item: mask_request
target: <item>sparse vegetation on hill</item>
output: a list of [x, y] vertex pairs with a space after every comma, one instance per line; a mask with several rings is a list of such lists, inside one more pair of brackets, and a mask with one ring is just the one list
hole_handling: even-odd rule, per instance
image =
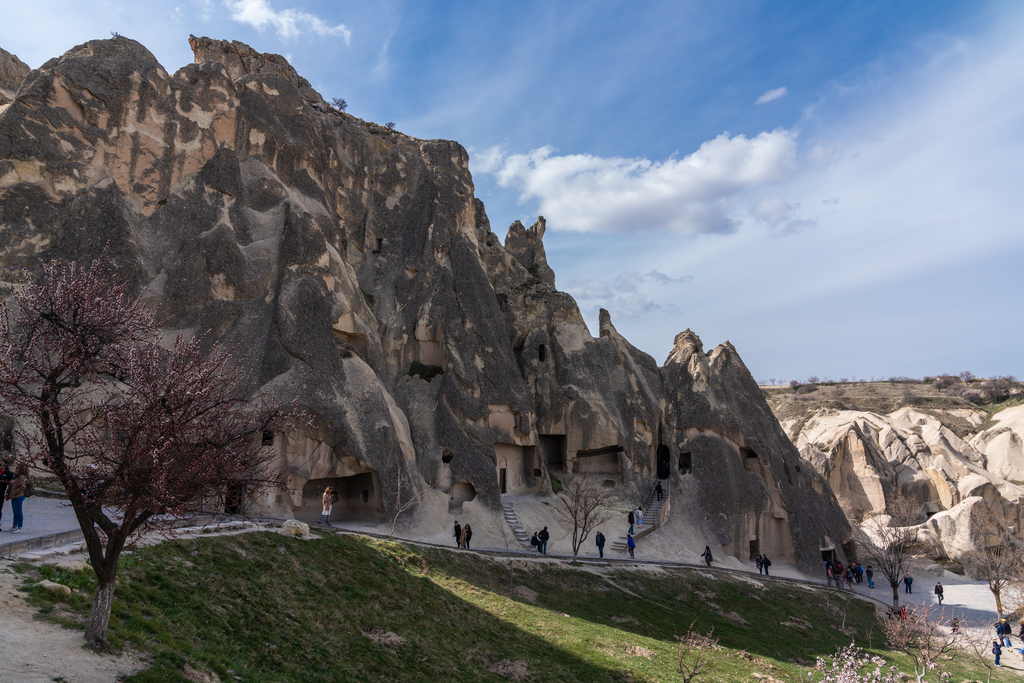
[[906, 377], [892, 377], [885, 381], [867, 382], [791, 382], [789, 386], [765, 388], [767, 401], [778, 419], [783, 422], [796, 419], [798, 426], [813, 414], [822, 409], [867, 411], [884, 415], [908, 406], [934, 417], [961, 438], [976, 433], [989, 425], [972, 425], [961, 415], [951, 412], [959, 409], [982, 410], [991, 415], [998, 411], [1024, 402], [1024, 385], [1011, 376], [988, 379], [976, 379], [972, 373], [964, 372], [960, 376], [944, 375], [919, 380]]
[[[883, 639], [871, 605], [858, 600], [826, 608], [826, 596], [818, 589], [795, 584], [760, 582], [757, 577], [690, 569], [670, 570], [602, 569], [603, 574], [553, 564], [525, 562], [515, 576], [518, 585], [509, 590], [505, 565], [470, 553], [419, 548], [356, 536], [338, 535], [307, 542], [268, 532], [169, 542], [125, 556], [108, 634], [115, 649], [135, 648], [150, 654], [152, 667], [129, 679], [137, 683], [201, 680], [201, 673], [229, 681], [669, 681], [678, 680], [678, 638], [691, 627], [703, 634], [712, 629], [724, 653], [736, 653], [700, 680], [804, 680], [817, 657], [829, 657], [852, 639], [838, 630], [845, 615], [847, 628], [855, 629], [857, 643], [909, 670], [903, 657], [879, 649]], [[41, 588], [27, 589], [49, 618], [79, 629], [88, 609], [91, 576], [22, 566], [33, 582], [42, 576], [77, 589], [65, 603]], [[982, 675], [955, 662], [955, 681]]]

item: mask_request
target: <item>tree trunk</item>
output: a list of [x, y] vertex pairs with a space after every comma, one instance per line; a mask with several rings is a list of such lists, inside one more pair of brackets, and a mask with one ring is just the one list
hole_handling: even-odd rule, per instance
[[893, 592], [893, 608], [898, 610], [899, 604], [899, 586], [898, 582], [889, 581]]
[[1001, 592], [997, 589], [993, 589], [992, 591], [994, 595], [997, 607], [997, 618], [1002, 618], [1003, 608], [1001, 602]]
[[116, 585], [116, 579], [106, 582], [100, 582], [97, 587], [86, 628], [85, 635], [86, 642], [94, 648], [102, 652], [108, 651], [110, 646], [106, 636]]

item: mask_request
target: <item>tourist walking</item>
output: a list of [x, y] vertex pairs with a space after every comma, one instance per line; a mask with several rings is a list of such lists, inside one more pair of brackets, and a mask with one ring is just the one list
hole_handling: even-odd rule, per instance
[[636, 520], [637, 526], [642, 526], [643, 522], [643, 512], [642, 507], [638, 506], [636, 513]]
[[764, 568], [764, 575], [767, 576], [769, 575], [769, 567], [771, 566], [771, 562], [767, 555], [762, 556], [762, 564]]
[[605, 544], [605, 536], [598, 529], [595, 539], [596, 545], [599, 551], [599, 556], [603, 559], [603, 552]]
[[940, 582], [937, 582], [934, 589], [934, 592], [938, 599], [939, 605], [942, 605], [944, 595], [944, 591], [943, 587]]
[[627, 534], [627, 547], [631, 558], [635, 559], [634, 551], [636, 546], [635, 541], [632, 534]]
[[546, 526], [538, 534], [538, 539], [540, 542], [539, 550], [541, 554], [546, 554], [547, 543], [550, 537], [549, 533]]
[[9, 530], [14, 533], [21, 533], [23, 524], [23, 504], [25, 497], [25, 493], [29, 483], [28, 477], [29, 469], [27, 463], [22, 463], [17, 466], [17, 473], [10, 485], [9, 490], [5, 498], [11, 501], [14, 518], [12, 528]]
[[1000, 663], [1000, 657], [1002, 653], [1002, 649], [998, 640], [994, 640], [992, 644], [993, 644], [992, 651], [995, 657], [995, 666], [997, 667], [1001, 666]]
[[630, 510], [627, 516], [627, 518], [629, 525], [629, 529], [628, 534], [633, 534], [634, 532], [635, 516], [635, 512], [632, 510]]
[[461, 548], [462, 527], [456, 519], [454, 526], [454, 535], [456, 546]]
[[469, 549], [472, 535], [471, 525], [467, 523], [463, 529], [463, 542], [462, 544], [464, 548]]
[[868, 565], [865, 571], [865, 575], [867, 580], [868, 587], [872, 589], [875, 588], [873, 580], [873, 570], [872, 566]]
[[332, 510], [333, 502], [336, 502], [337, 496], [334, 487], [327, 486], [322, 496], [322, 513], [317, 523], [323, 523], [330, 528], [329, 518]]
[[756, 565], [760, 574], [763, 574], [763, 572], [762, 555], [759, 553], [756, 558]]
[[913, 577], [909, 575], [904, 576], [903, 581], [905, 585], [905, 593], [909, 594], [913, 592], [912, 591]]
[[705, 546], [705, 551], [700, 556], [705, 559], [706, 566], [710, 567], [712, 562], [712, 554], [710, 550], [709, 546]]
[[657, 500], [661, 502], [664, 491], [660, 481], [656, 483], [655, 491], [657, 495]]

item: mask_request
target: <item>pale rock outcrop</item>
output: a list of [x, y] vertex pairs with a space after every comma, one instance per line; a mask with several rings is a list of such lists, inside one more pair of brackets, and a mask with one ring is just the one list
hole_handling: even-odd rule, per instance
[[[886, 416], [861, 411], [825, 409], [807, 419], [799, 433], [791, 432], [797, 423], [790, 423], [790, 437], [801, 449], [801, 456], [829, 481], [844, 511], [855, 521], [865, 514], [884, 512], [887, 504], [897, 493], [910, 496], [922, 502], [927, 512], [941, 514], [940, 520], [949, 520], [947, 512], [957, 509], [956, 515], [963, 514], [962, 504], [970, 499], [973, 524], [1018, 525], [1024, 514], [1024, 489], [1005, 475], [1024, 470], [1024, 463], [1020, 455], [1018, 430], [1024, 434], [1024, 410], [1017, 408], [1007, 409], [993, 418], [997, 425], [968, 439], [961, 439], [932, 415], [907, 406]], [[987, 416], [984, 412], [960, 409], [953, 412], [973, 426], [982, 426]], [[972, 543], [995, 528], [980, 528], [966, 538]], [[988, 515], [981, 515], [974, 507], [981, 503], [988, 507]], [[943, 544], [945, 536], [933, 530], [935, 543]], [[949, 552], [962, 553], [962, 548], [959, 544]], [[967, 543], [958, 536], [957, 544]]]
[[992, 545], [995, 537], [996, 521], [993, 517], [988, 503], [980, 497], [969, 497], [950, 509], [937, 513], [918, 528], [925, 532], [919, 535], [919, 540], [924, 541], [933, 539], [930, 550], [931, 555], [938, 558], [947, 557], [960, 561], [969, 553], [976, 549]]
[[305, 537], [310, 535], [310, 529], [308, 524], [297, 520], [291, 519], [292, 520], [287, 520], [282, 524], [281, 533], [287, 536], [294, 536]]
[[[464, 511], [485, 528], [488, 512], [497, 520], [502, 493], [541, 497], [551, 494], [551, 477], [596, 476], [634, 505], [660, 476], [674, 493], [673, 513], [695, 535], [746, 561], [758, 552], [816, 567], [825, 538], [834, 540], [840, 556], [851, 529], [823, 477], [804, 465], [732, 345], [726, 341], [708, 353], [692, 331], [681, 332], [664, 366], [630, 344], [602, 311], [598, 336], [592, 336], [572, 296], [558, 291], [543, 248], [544, 218], [528, 229], [513, 222], [503, 246], [474, 191], [467, 152], [456, 142], [414, 138], [335, 110], [281, 56], [262, 54], [238, 42], [190, 38], [196, 61], [170, 74], [139, 43], [121, 37], [82, 44], [27, 74], [0, 118], [0, 286], [9, 285], [41, 259], [92, 260], [106, 248], [113, 269], [172, 317], [170, 332], [200, 333], [245, 345], [244, 362], [263, 391], [284, 402], [298, 396], [301, 407], [317, 416], [312, 430], [269, 436], [289, 477], [287, 490], [268, 492], [254, 504], [258, 514], [313, 520], [320, 514], [320, 496], [328, 484], [340, 490], [335, 515], [377, 523], [395, 517], [400, 479], [404, 500], [423, 491], [418, 508], [400, 518], [406, 529], [449, 526], [439, 515]], [[852, 440], [836, 464], [842, 472], [848, 459], [866, 483], [869, 453]], [[881, 477], [859, 507], [876, 506], [886, 487]]]
[[1024, 482], [1024, 405], [1003, 410], [992, 417], [995, 426], [978, 433], [969, 442], [974, 450], [985, 454], [988, 470], [1004, 479], [1015, 482]]

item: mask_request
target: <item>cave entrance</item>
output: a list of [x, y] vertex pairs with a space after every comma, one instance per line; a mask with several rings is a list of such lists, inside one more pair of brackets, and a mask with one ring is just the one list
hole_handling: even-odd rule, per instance
[[759, 548], [759, 542], [757, 539], [749, 540], [749, 559], [752, 561], [756, 561], [757, 555], [760, 553]]
[[377, 473], [371, 470], [350, 476], [309, 480], [303, 488], [301, 507], [294, 511], [295, 519], [315, 521], [322, 512], [322, 496], [327, 486], [333, 486], [339, 498], [333, 505], [329, 521], [363, 521], [378, 522], [384, 519], [384, 507]]
[[624, 450], [621, 446], [615, 445], [601, 448], [577, 451], [573, 469], [574, 473], [581, 474], [592, 474], [621, 475], [621, 462], [620, 455]]
[[541, 434], [539, 437], [539, 444], [543, 460], [549, 470], [564, 471], [565, 467], [566, 443], [566, 435], [553, 435]]
[[657, 465], [657, 477], [662, 480], [670, 478], [670, 452], [668, 447], [663, 444], [660, 444], [657, 449], [656, 457]]
[[679, 471], [680, 475], [690, 474], [692, 471], [692, 456], [689, 451], [680, 452], [679, 461]]
[[461, 512], [463, 503], [474, 500], [477, 494], [474, 486], [468, 482], [458, 482], [452, 486], [449, 504], [449, 512]]
[[500, 492], [514, 494], [526, 491], [539, 491], [542, 487], [543, 482], [542, 471], [535, 446], [523, 446], [515, 444], [501, 443], [494, 443], [494, 447], [496, 462], [496, 471]]

